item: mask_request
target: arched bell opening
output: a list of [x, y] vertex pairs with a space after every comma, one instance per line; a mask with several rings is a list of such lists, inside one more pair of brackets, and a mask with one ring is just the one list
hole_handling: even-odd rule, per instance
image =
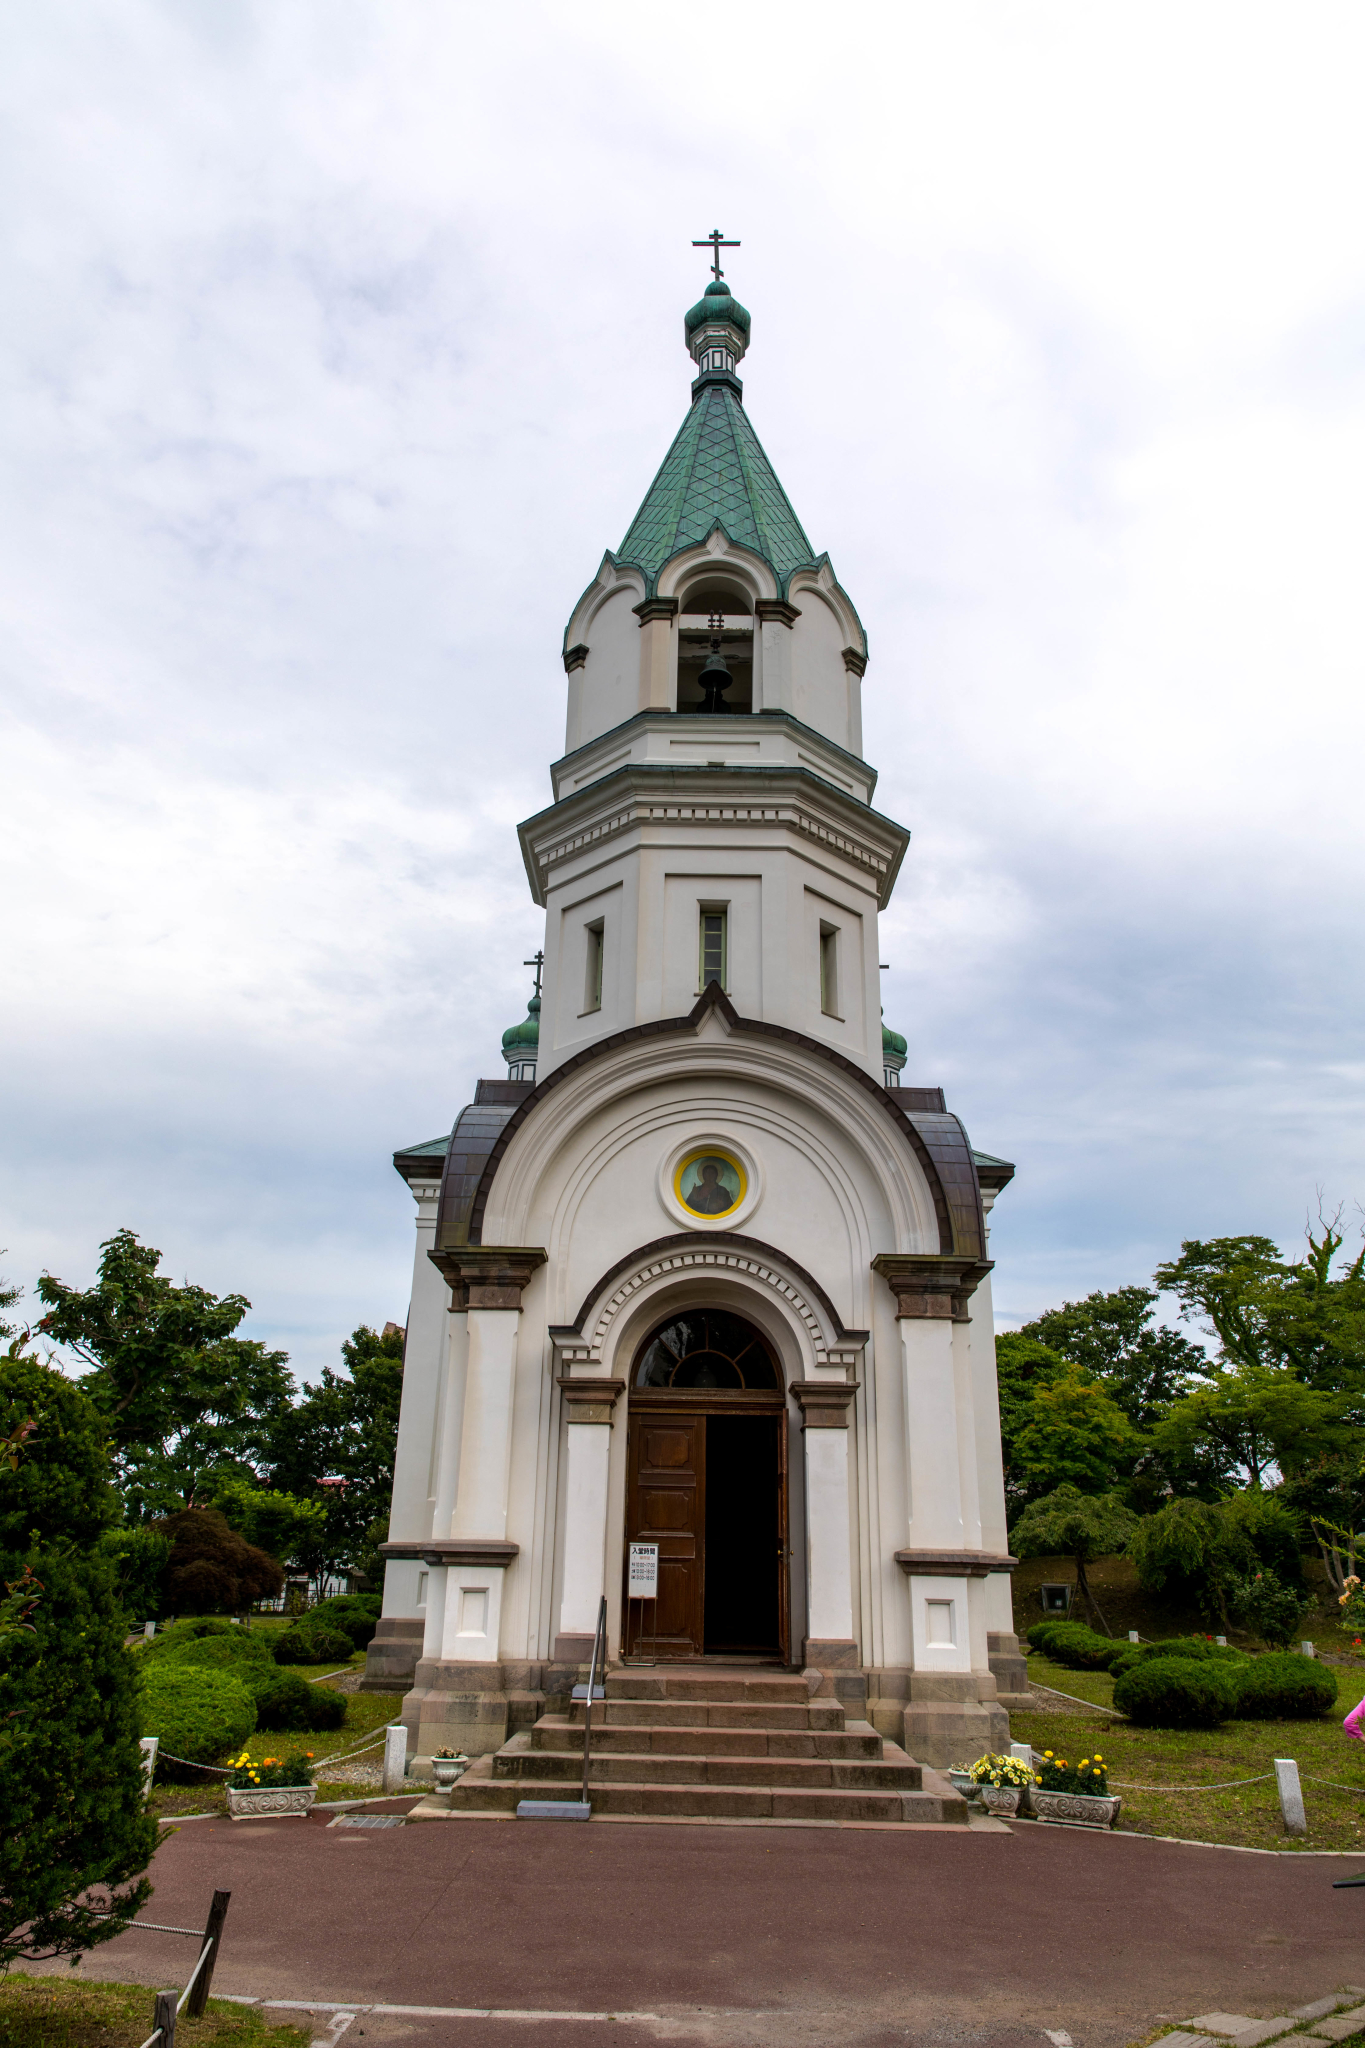
[[754, 619], [751, 599], [737, 582], [707, 580], [681, 594], [679, 611], [677, 712], [713, 715], [747, 714], [753, 710]]
[[789, 1656], [787, 1421], [781, 1369], [771, 1341], [755, 1322], [728, 1308], [698, 1303], [680, 1308], [650, 1329], [636, 1348], [630, 1376], [626, 1543], [658, 1545], [658, 1592], [656, 1601], [627, 1603], [626, 1654], [787, 1663]]

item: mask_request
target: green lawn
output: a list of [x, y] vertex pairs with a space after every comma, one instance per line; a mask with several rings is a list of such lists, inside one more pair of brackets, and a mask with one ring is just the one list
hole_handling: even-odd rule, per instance
[[[11, 1973], [0, 1984], [0, 2048], [138, 2048], [151, 2031], [154, 1995], [148, 1988]], [[314, 2029], [268, 2022], [259, 2011], [210, 1998], [204, 2017], [194, 2021], [182, 2013], [176, 2027], [177, 2048], [260, 2048], [304, 2048]]]
[[[1137, 1728], [1102, 1711], [1112, 1706], [1113, 1682], [1107, 1674], [1072, 1672], [1033, 1652], [1027, 1661], [1031, 1680], [1096, 1703], [1096, 1713], [1011, 1713], [1011, 1737], [1075, 1761], [1100, 1752], [1109, 1770], [1111, 1789], [1122, 1796], [1121, 1830], [1259, 1848], [1365, 1850], [1365, 1749], [1344, 1737], [1340, 1721], [1364, 1688], [1351, 1668], [1334, 1667], [1340, 1689], [1337, 1709], [1320, 1720], [1281, 1722], [1232, 1721], [1215, 1730], [1186, 1732]], [[1299, 1763], [1309, 1830], [1306, 1839], [1284, 1836], [1272, 1770], [1275, 1757], [1292, 1757]], [[1269, 1780], [1219, 1791], [1200, 1791], [1199, 1786], [1269, 1775]], [[1358, 1790], [1336, 1790], [1313, 1779], [1332, 1780]], [[1138, 1790], [1149, 1786], [1188, 1788], [1181, 1791]]]

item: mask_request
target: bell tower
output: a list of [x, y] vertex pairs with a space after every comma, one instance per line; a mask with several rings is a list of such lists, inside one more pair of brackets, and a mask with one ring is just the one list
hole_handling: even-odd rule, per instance
[[876, 774], [862, 758], [861, 691], [868, 646], [857, 612], [824, 553], [816, 553], [749, 421], [737, 367], [749, 349], [752, 318], [718, 273], [684, 318], [684, 342], [696, 366], [689, 411], [618, 550], [609, 552], [572, 613], [563, 639], [568, 685], [566, 754], [551, 768], [555, 802], [520, 829], [531, 891], [547, 911], [545, 995], [539, 1030], [538, 1077], [611, 1033], [685, 1014], [712, 981], [743, 1013], [819, 1039], [879, 1078], [884, 1070], [878, 991], [877, 917], [895, 882], [909, 834], [873, 807]]

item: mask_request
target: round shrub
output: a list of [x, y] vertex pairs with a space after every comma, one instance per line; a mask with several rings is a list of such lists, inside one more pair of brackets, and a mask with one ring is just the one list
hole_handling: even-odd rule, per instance
[[153, 1638], [137, 1645], [136, 1653], [141, 1657], [158, 1658], [189, 1642], [237, 1633], [231, 1621], [218, 1617], [197, 1617], [180, 1620], [159, 1628]]
[[248, 1668], [272, 1670], [274, 1666], [269, 1647], [260, 1637], [236, 1628], [227, 1634], [192, 1638], [171, 1645], [159, 1661], [169, 1666], [230, 1670], [242, 1677]]
[[1119, 1652], [1122, 1645], [1082, 1625], [1069, 1623], [1052, 1631], [1047, 1654], [1070, 1669], [1083, 1670], [1107, 1669]]
[[1032, 1625], [1027, 1632], [1027, 1639], [1032, 1647], [1040, 1649], [1047, 1655], [1050, 1638], [1059, 1629], [1071, 1625], [1061, 1618], [1051, 1618]]
[[343, 1727], [346, 1717], [347, 1701], [345, 1696], [322, 1685], [309, 1685], [310, 1698], [308, 1719], [303, 1725], [315, 1732], [331, 1731]]
[[1266, 1720], [1314, 1718], [1327, 1712], [1337, 1703], [1337, 1679], [1330, 1669], [1300, 1654], [1280, 1653], [1249, 1659], [1237, 1675], [1237, 1714], [1240, 1718]]
[[1211, 1728], [1232, 1717], [1237, 1710], [1238, 1687], [1233, 1673], [1218, 1662], [1179, 1657], [1146, 1659], [1115, 1682], [1114, 1706], [1138, 1725], [1171, 1728]]
[[258, 1678], [253, 1672], [252, 1690], [255, 1698], [257, 1729], [261, 1731], [301, 1730], [310, 1727], [310, 1713], [313, 1688], [298, 1672], [272, 1665], [264, 1670]]
[[352, 1646], [349, 1637], [320, 1625], [311, 1627], [305, 1623], [283, 1630], [276, 1638], [274, 1646], [275, 1661], [280, 1664], [347, 1663], [352, 1653]]
[[347, 1636], [354, 1651], [366, 1648], [376, 1632], [377, 1615], [371, 1612], [368, 1602], [361, 1596], [338, 1596], [319, 1603], [308, 1615], [302, 1625], [311, 1629], [320, 1627], [339, 1632]]
[[162, 1662], [149, 1666], [142, 1674], [140, 1705], [140, 1734], [160, 1737], [162, 1753], [158, 1758], [158, 1776], [203, 1783], [202, 1774], [169, 1760], [172, 1756], [190, 1763], [214, 1763], [241, 1745], [256, 1727], [256, 1708], [250, 1692], [241, 1679], [230, 1672]]

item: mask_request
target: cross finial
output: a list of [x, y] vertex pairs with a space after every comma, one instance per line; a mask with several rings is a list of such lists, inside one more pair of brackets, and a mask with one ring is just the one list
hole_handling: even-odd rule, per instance
[[724, 239], [720, 230], [716, 229], [707, 237], [700, 240], [694, 240], [692, 246], [697, 247], [713, 247], [713, 277], [718, 281], [724, 276], [720, 262], [720, 249], [725, 248], [742, 246], [738, 240], [731, 241]]
[[537, 998], [541, 996], [542, 975], [545, 956], [543, 950], [538, 950], [536, 954], [522, 963], [535, 967], [535, 980], [534, 993]]

